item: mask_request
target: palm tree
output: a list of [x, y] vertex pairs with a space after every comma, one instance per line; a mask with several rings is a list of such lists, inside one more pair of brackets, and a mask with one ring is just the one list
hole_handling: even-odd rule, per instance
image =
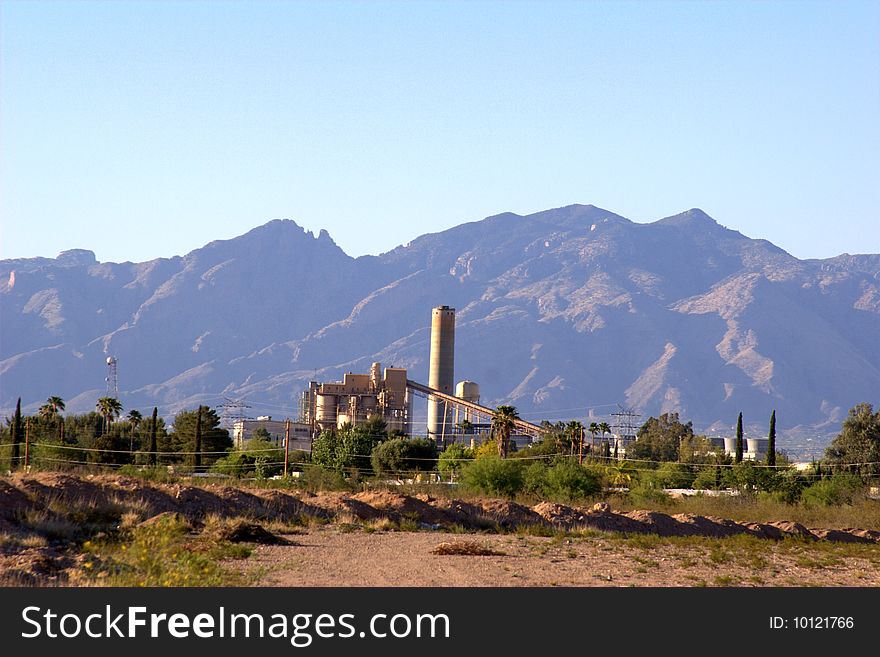
[[491, 424], [491, 431], [496, 440], [501, 458], [506, 458], [509, 448], [509, 441], [510, 435], [515, 427], [515, 422], [519, 417], [515, 407], [508, 405], [499, 405], [493, 413]]
[[[603, 441], [606, 433], [610, 434], [612, 433], [611, 428], [608, 423], [604, 421], [598, 424], [598, 429], [603, 437]], [[614, 450], [614, 458], [617, 459], [617, 443], [615, 439]]]
[[104, 419], [104, 428], [103, 433], [107, 432], [110, 424], [116, 416], [120, 414], [123, 409], [122, 404], [116, 398], [110, 397], [102, 397], [97, 402], [96, 407]]
[[46, 405], [50, 406], [56, 414], [64, 411], [66, 406], [64, 401], [61, 397], [57, 396], [50, 396], [47, 400]]
[[467, 419], [463, 419], [456, 424], [456, 428], [458, 429], [461, 434], [469, 434], [473, 433], [474, 424]]
[[62, 418], [60, 418], [60, 411], [65, 410], [65, 403], [61, 397], [57, 396], [50, 396], [45, 403], [38, 410], [39, 415], [50, 424], [58, 423], [59, 441], [63, 441], [63, 435], [64, 423]]
[[570, 438], [571, 451], [569, 452], [573, 455], [574, 451], [574, 447], [577, 443], [578, 447], [579, 462], [582, 462], [583, 444], [583, 437], [584, 425], [579, 421], [575, 420], [568, 423], [566, 431]]
[[588, 430], [592, 437], [592, 442], [595, 446], [595, 437], [600, 431], [599, 424], [595, 422], [591, 422], [588, 428]]
[[42, 418], [48, 422], [50, 422], [54, 419], [55, 413], [54, 409], [48, 404], [44, 404], [38, 408], [38, 415]]
[[133, 408], [128, 414], [127, 418], [131, 426], [130, 437], [130, 450], [132, 453], [132, 459], [133, 457], [134, 448], [133, 441], [134, 433], [138, 426], [141, 422], [143, 418], [141, 413]]

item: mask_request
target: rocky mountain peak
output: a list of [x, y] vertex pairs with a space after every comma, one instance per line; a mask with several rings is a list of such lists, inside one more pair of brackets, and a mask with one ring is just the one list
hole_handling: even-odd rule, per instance
[[71, 249], [60, 252], [56, 259], [58, 265], [71, 267], [84, 266], [90, 266], [98, 263], [94, 251], [83, 249]]

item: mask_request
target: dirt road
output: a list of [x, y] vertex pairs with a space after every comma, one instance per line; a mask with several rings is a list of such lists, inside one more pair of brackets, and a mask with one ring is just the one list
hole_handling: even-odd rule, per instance
[[[732, 586], [880, 586], [880, 550], [876, 546], [828, 544], [828, 548], [816, 553], [816, 546], [787, 541], [692, 538], [672, 539], [602, 537], [568, 538], [505, 534], [455, 534], [438, 531], [410, 532], [346, 530], [331, 525], [286, 537], [295, 544], [287, 546], [258, 546], [250, 560], [229, 565], [255, 576], [256, 586]], [[477, 544], [503, 554], [496, 556], [450, 556], [431, 554], [443, 542]]]

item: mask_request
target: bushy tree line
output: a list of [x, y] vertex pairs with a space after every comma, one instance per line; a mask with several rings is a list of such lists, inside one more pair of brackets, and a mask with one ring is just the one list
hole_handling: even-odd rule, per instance
[[24, 437], [27, 432], [29, 462], [32, 466], [53, 469], [73, 468], [85, 464], [124, 465], [156, 465], [179, 464], [195, 466], [199, 455], [191, 452], [202, 452], [201, 467], [209, 465], [233, 445], [228, 432], [220, 427], [220, 418], [214, 409], [201, 406], [201, 421], [197, 410], [179, 412], [174, 419], [173, 429], [169, 431], [155, 407], [146, 419], [138, 410], [131, 410], [127, 417], [121, 417], [122, 407], [114, 398], [101, 398], [95, 412], [61, 415], [65, 405], [59, 397], [51, 397], [36, 415], [9, 418], [0, 435], [0, 443], [15, 443], [18, 436], [18, 449], [0, 451], [0, 463], [10, 468], [24, 466]]

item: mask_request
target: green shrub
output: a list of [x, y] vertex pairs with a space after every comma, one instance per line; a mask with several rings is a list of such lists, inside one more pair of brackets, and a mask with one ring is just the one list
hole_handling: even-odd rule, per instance
[[536, 461], [529, 464], [523, 468], [523, 492], [533, 496], [544, 497], [547, 492], [547, 475], [548, 465], [542, 461]]
[[315, 465], [304, 465], [301, 476], [296, 481], [298, 487], [311, 492], [315, 492], [323, 490], [347, 490], [351, 487], [341, 472]]
[[685, 464], [673, 462], [668, 462], [660, 465], [654, 474], [659, 485], [663, 488], [690, 488], [694, 481], [696, 474], [691, 466]]
[[522, 463], [515, 460], [486, 456], [470, 463], [462, 468], [462, 482], [469, 489], [491, 495], [499, 495], [511, 498], [515, 497], [524, 488], [524, 477]]
[[756, 493], [760, 491], [771, 491], [775, 489], [776, 483], [776, 474], [771, 468], [760, 467], [749, 461], [743, 461], [731, 467], [724, 469], [724, 485], [744, 493]]
[[167, 466], [140, 466], [129, 464], [121, 467], [116, 471], [121, 475], [128, 476], [159, 483], [170, 483], [176, 481], [177, 477], [173, 474], [169, 472]]
[[210, 472], [228, 475], [236, 477], [240, 477], [254, 474], [255, 459], [256, 460], [254, 456], [245, 452], [237, 451], [217, 460], [210, 468]]
[[328, 468], [336, 468], [336, 453], [339, 442], [339, 436], [335, 430], [324, 430], [314, 440], [312, 446], [312, 462], [318, 465]]
[[563, 460], [549, 466], [542, 462], [535, 462], [526, 467], [523, 474], [524, 478], [524, 492], [549, 500], [558, 501], [567, 501], [581, 500], [599, 493], [602, 489], [600, 477], [591, 470], [570, 460]]
[[394, 438], [380, 443], [372, 449], [371, 461], [374, 471], [378, 474], [433, 470], [437, 457], [437, 450], [436, 441], [429, 439], [416, 439]]
[[857, 475], [849, 474], [836, 474], [829, 478], [821, 480], [805, 488], [802, 493], [802, 500], [806, 506], [838, 506], [852, 503], [862, 490], [863, 482]]
[[766, 494], [775, 500], [787, 504], [795, 504], [801, 499], [803, 491], [808, 485], [807, 479], [799, 472], [793, 469], [786, 469], [788, 470], [777, 471], [771, 482], [773, 488]]
[[[259, 478], [267, 478], [283, 473], [284, 450], [268, 440], [258, 437], [247, 441], [243, 450], [233, 450], [227, 455], [218, 459], [211, 467], [209, 471], [238, 477], [247, 476], [255, 476]], [[263, 428], [259, 427], [254, 433], [255, 435]], [[264, 429], [262, 433], [267, 433]]]
[[628, 495], [629, 499], [635, 504], [640, 505], [658, 505], [665, 506], [670, 505], [674, 502], [658, 483], [655, 479], [649, 478], [639, 479], [636, 485], [630, 488]]
[[439, 454], [438, 469], [441, 473], [450, 475], [459, 473], [460, 471], [467, 463], [475, 458], [474, 451], [460, 443], [456, 443], [449, 446]]
[[724, 487], [724, 482], [723, 469], [717, 466], [711, 466], [700, 470], [696, 475], [692, 483], [692, 487], [696, 489], [707, 490], [717, 490]]

